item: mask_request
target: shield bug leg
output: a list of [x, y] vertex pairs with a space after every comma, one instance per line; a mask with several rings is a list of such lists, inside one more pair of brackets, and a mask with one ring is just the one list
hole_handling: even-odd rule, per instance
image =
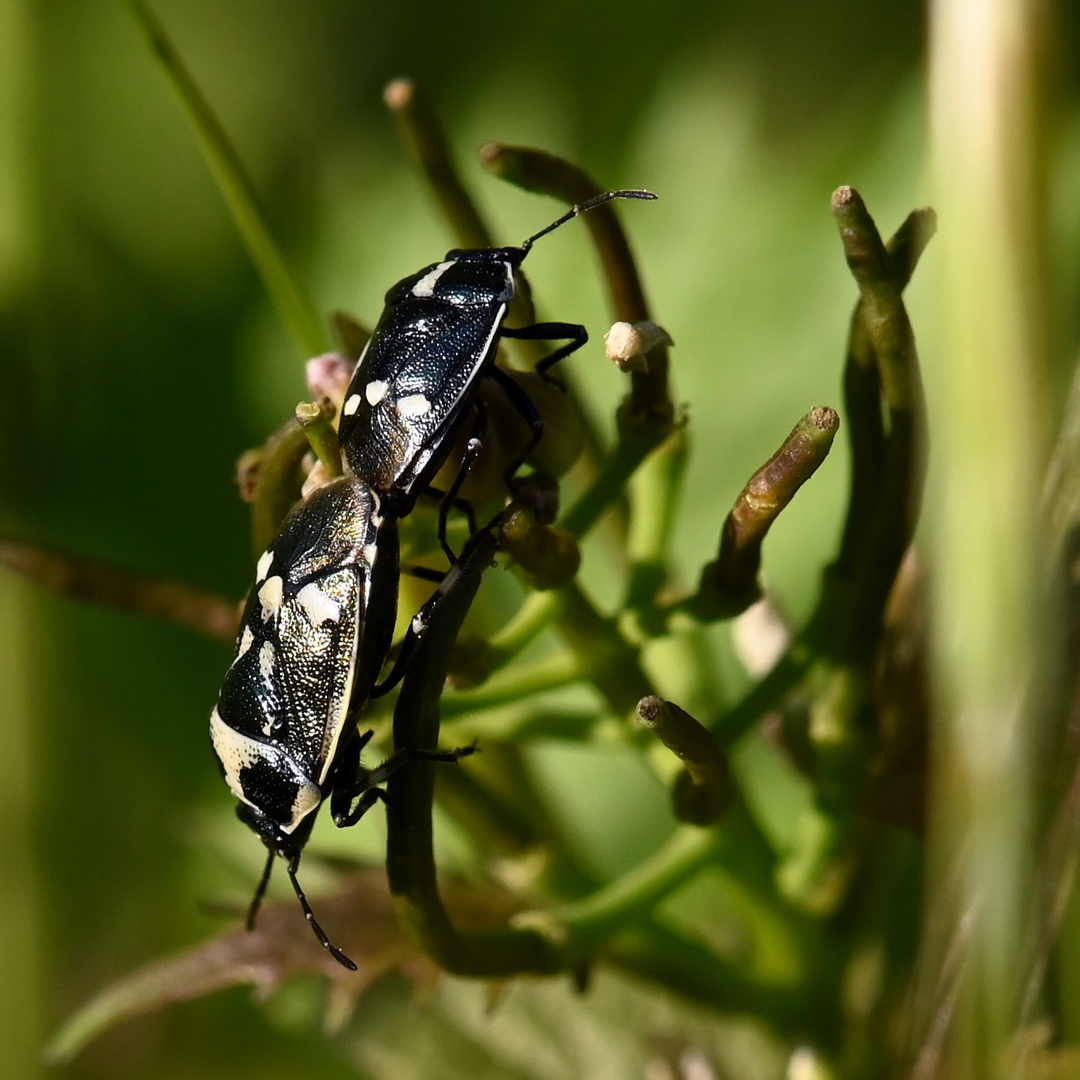
[[565, 391], [565, 386], [558, 380], [545, 374], [551, 367], [586, 344], [588, 340], [587, 330], [583, 325], [557, 322], [535, 324], [517, 329], [503, 328], [501, 332], [502, 337], [520, 340], [537, 340], [544, 341], [567, 340], [567, 343], [541, 359], [535, 366], [535, 371], [547, 381], [555, 384]]
[[[339, 828], [349, 827], [357, 823], [364, 815], [384, 794], [375, 786], [390, 773], [384, 773], [385, 764], [374, 770], [368, 770], [361, 765], [361, 753], [373, 736], [374, 732], [370, 730], [361, 735], [354, 731], [347, 743], [340, 751], [331, 794], [331, 818]], [[359, 797], [359, 802], [353, 807], [353, 802]]]
[[497, 367], [492, 369], [492, 378], [499, 385], [514, 408], [532, 429], [532, 436], [527, 446], [505, 467], [503, 474], [505, 483], [513, 494], [515, 490], [514, 476], [523, 463], [535, 450], [542, 438], [544, 429], [544, 421], [531, 398], [509, 374]]
[[401, 566], [401, 573], [406, 574], [419, 579], [431, 582], [437, 585], [443, 580], [444, 572], [436, 569], [416, 564], [409, 563]]
[[409, 749], [401, 752], [408, 755], [408, 759], [414, 761], [424, 761], [457, 764], [460, 759], [480, 752], [478, 745], [478, 740], [474, 740], [471, 744], [448, 751], [431, 751], [415, 749]]
[[357, 965], [343, 952], [331, 943], [321, 926], [316, 919], [308, 901], [297, 879], [296, 875], [301, 855], [297, 853], [290, 858], [287, 864], [288, 875], [306, 918], [316, 936], [319, 941], [335, 960], [350, 970], [357, 971]]
[[[469, 440], [457, 474], [452, 484], [440, 503], [437, 537], [451, 567], [457, 562], [457, 556], [450, 547], [446, 538], [447, 522], [450, 509], [464, 502], [467, 507], [467, 513], [470, 535], [476, 534], [475, 516], [470, 503], [457, 497], [473, 464], [483, 449], [482, 441], [475, 432]], [[486, 421], [486, 410], [480, 409], [478, 413], [478, 427]]]
[[[397, 685], [404, 676], [414, 653], [428, 627], [433, 616], [447, 594], [461, 577], [456, 562], [443, 576], [438, 588], [412, 619], [390, 674], [372, 690], [370, 697], [375, 698], [381, 696]], [[502, 516], [500, 512], [475, 535], [493, 530], [499, 523]]]

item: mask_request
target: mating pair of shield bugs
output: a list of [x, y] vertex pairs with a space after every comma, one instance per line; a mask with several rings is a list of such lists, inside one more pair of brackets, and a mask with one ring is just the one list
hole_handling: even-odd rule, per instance
[[398, 523], [429, 488], [474, 413], [476, 428], [454, 483], [440, 498], [439, 541], [453, 562], [446, 536], [446, 517], [481, 443], [484, 422], [478, 387], [484, 378], [494, 379], [531, 428], [531, 440], [503, 469], [508, 484], [542, 437], [544, 423], [530, 398], [494, 361], [501, 337], [566, 342], [536, 364], [539, 375], [587, 342], [584, 326], [550, 321], [512, 330], [503, 324], [516, 289], [514, 277], [535, 241], [579, 214], [615, 198], [653, 199], [651, 192], [609, 191], [574, 207], [518, 247], [450, 251], [444, 259], [396, 283], [385, 296], [385, 309], [354, 371], [344, 399], [338, 433], [345, 474], [316, 489], [288, 515], [277, 536], [258, 561], [256, 580], [244, 608], [236, 653], [211, 716], [210, 733], [226, 781], [239, 800], [238, 814], [261, 838], [270, 853], [248, 917], [251, 926], [276, 857], [284, 858], [292, 886], [319, 941], [345, 967], [356, 966], [331, 943], [315, 918], [295, 875], [320, 806], [328, 799], [336, 826], [351, 826], [384, 794], [378, 785], [416, 756], [453, 761], [468, 750], [426, 755], [403, 747], [373, 771], [359, 763], [371, 731], [361, 735], [357, 721], [367, 700], [400, 680], [408, 665], [399, 661], [383, 684], [376, 683], [389, 655], [396, 616], [399, 572]]

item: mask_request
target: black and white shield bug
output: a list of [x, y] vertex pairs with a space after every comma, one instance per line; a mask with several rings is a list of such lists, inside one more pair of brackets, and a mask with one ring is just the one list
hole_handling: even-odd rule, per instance
[[480, 379], [494, 377], [533, 429], [532, 442], [504, 469], [508, 481], [541, 439], [542, 421], [525, 392], [494, 363], [500, 337], [568, 341], [536, 365], [540, 374], [587, 342], [585, 327], [568, 323], [540, 323], [514, 330], [503, 326], [515, 289], [514, 276], [535, 241], [581, 213], [616, 198], [655, 199], [653, 193], [637, 190], [609, 191], [576, 206], [518, 247], [449, 251], [442, 262], [431, 265], [395, 284], [385, 296], [385, 309], [356, 368], [345, 397], [339, 430], [343, 454], [351, 471], [384, 496], [384, 513], [401, 517], [409, 513], [449, 454], [470, 408], [476, 404]]
[[360, 766], [360, 752], [370, 735], [359, 735], [355, 723], [389, 651], [395, 617], [399, 567], [396, 519], [381, 516], [378, 495], [362, 481], [344, 476], [316, 490], [288, 515], [276, 539], [259, 560], [255, 582], [244, 609], [236, 650], [210, 721], [210, 735], [226, 781], [239, 800], [238, 815], [260, 836], [270, 854], [248, 918], [251, 926], [276, 856], [285, 859], [293, 887], [318, 939], [343, 965], [354, 966], [328, 939], [314, 917], [295, 876], [301, 855], [323, 801], [330, 797], [332, 817], [339, 826], [353, 825], [382, 793], [376, 787], [401, 761], [394, 758], [371, 773]]

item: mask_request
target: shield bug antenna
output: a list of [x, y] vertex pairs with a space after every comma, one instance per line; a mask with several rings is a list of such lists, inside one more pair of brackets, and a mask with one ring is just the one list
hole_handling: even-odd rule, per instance
[[523, 242], [520, 249], [527, 254], [535, 241], [553, 231], [580, 214], [592, 209], [614, 199], [625, 199], [654, 200], [658, 197], [652, 192], [642, 189], [622, 189], [602, 193], [574, 206], [556, 220]]

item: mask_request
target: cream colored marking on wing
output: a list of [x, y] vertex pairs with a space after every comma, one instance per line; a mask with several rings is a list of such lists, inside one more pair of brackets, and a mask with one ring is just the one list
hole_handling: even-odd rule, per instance
[[360, 405], [361, 399], [360, 394], [352, 394], [345, 402], [343, 408], [343, 413], [348, 416], [355, 414]]
[[273, 553], [272, 549], [267, 549], [259, 559], [257, 564], [256, 583], [262, 581], [266, 576], [269, 571], [273, 561]]
[[214, 750], [222, 764], [226, 781], [234, 795], [243, 801], [247, 802], [240, 784], [239, 775], [242, 769], [255, 763], [260, 757], [258, 743], [227, 725], [221, 718], [216, 706], [212, 712], [210, 720], [210, 733]]
[[280, 576], [276, 575], [266, 580], [257, 593], [262, 609], [262, 618], [265, 623], [280, 610], [283, 600], [283, 580]]
[[399, 399], [395, 404], [395, 410], [404, 418], [411, 418], [425, 415], [431, 411], [431, 402], [424, 394], [415, 394]]
[[261, 646], [259, 652], [259, 668], [264, 681], [269, 682], [274, 666], [275, 660], [274, 647], [270, 641], [266, 641]]
[[366, 399], [371, 406], [376, 406], [385, 396], [389, 388], [389, 384], [383, 380], [373, 380], [366, 385], [364, 392]]
[[435, 286], [443, 274], [451, 267], [455, 265], [455, 261], [451, 260], [439, 264], [426, 275], [417, 281], [412, 290], [412, 296], [420, 298], [425, 298], [433, 295]]
[[291, 809], [292, 822], [282, 830], [289, 833], [295, 830], [305, 816], [318, 807], [322, 800], [322, 794], [320, 788], [314, 784], [309, 782], [300, 787]]
[[338, 622], [341, 616], [341, 612], [339, 603], [324, 593], [315, 582], [310, 582], [298, 592], [297, 599], [313, 626], [318, 626], [327, 621]]

